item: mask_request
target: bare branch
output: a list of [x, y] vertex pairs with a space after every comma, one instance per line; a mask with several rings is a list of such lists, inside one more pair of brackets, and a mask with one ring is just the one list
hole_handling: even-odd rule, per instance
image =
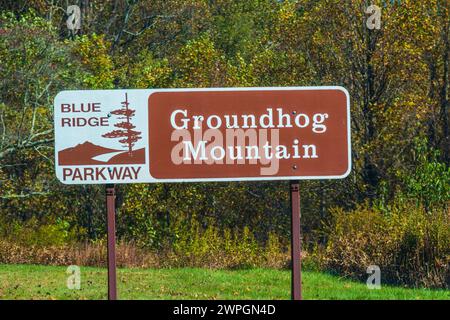
[[[42, 145], [46, 145], [51, 143], [55, 140], [52, 138], [48, 139], [45, 139], [34, 141], [27, 140], [22, 143], [15, 145], [13, 145], [1, 151], [0, 152], [0, 159], [1, 159], [19, 150], [24, 149], [34, 148]], [[41, 135], [44, 133], [42, 133], [34, 135], [34, 137]]]
[[3, 200], [10, 199], [14, 199], [29, 198], [33, 196], [46, 196], [52, 194], [52, 192], [42, 192], [32, 191], [32, 192], [16, 194], [0, 195], [0, 199], [5, 199]]

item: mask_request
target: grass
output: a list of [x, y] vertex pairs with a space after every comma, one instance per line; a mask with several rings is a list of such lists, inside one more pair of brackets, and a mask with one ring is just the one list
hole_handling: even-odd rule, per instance
[[[286, 270], [259, 269], [239, 270], [215, 270], [192, 268], [180, 269], [118, 269], [118, 293], [120, 299], [290, 299], [290, 272]], [[68, 275], [65, 267], [32, 265], [0, 265], [0, 299], [105, 299], [107, 290], [106, 283], [107, 269], [87, 267], [81, 267], [81, 290], [69, 290], [66, 285]], [[411, 289], [396, 287], [384, 286], [379, 290], [369, 290], [364, 283], [350, 281], [326, 274], [315, 272], [303, 272], [303, 294], [305, 299], [450, 299], [450, 290]]]

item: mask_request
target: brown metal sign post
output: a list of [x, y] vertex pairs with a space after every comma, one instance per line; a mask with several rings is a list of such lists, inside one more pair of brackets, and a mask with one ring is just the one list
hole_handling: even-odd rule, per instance
[[107, 216], [107, 249], [108, 271], [108, 300], [117, 300], [116, 272], [116, 265], [115, 242], [115, 186], [112, 184], [107, 184], [106, 187]]
[[292, 212], [291, 221], [291, 259], [292, 265], [291, 288], [291, 294], [292, 300], [302, 300], [301, 279], [301, 237], [300, 214], [300, 205], [299, 182], [298, 180], [291, 180], [290, 183], [290, 188], [291, 208]]

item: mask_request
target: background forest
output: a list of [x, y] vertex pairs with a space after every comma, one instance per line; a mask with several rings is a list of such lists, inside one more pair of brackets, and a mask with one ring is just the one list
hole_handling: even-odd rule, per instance
[[[110, 0], [1, 0], [0, 8], [0, 263], [30, 263], [103, 265], [105, 258], [106, 219], [103, 186], [65, 186], [57, 181], [54, 172], [53, 125], [53, 99], [58, 91], [72, 89], [338, 85], [346, 87], [351, 95], [353, 170], [347, 179], [336, 181], [301, 181], [301, 196], [303, 242], [306, 267], [364, 279], [368, 265], [380, 265], [384, 281], [415, 286], [450, 287], [450, 163], [449, 106], [450, 2], [446, 0], [357, 1], [319, 0]], [[216, 268], [237, 268], [262, 266], [289, 267], [290, 219], [288, 181], [260, 183], [135, 184], [118, 186], [118, 212], [119, 264], [133, 266], [198, 266]], [[368, 29], [365, 10], [371, 3], [382, 7], [381, 29]], [[82, 10], [81, 30], [68, 30], [66, 8], [76, 3]]]

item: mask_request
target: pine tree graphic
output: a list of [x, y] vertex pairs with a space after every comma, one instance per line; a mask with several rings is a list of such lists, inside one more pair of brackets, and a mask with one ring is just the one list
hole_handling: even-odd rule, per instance
[[110, 132], [102, 135], [102, 137], [107, 138], [124, 138], [118, 141], [123, 144], [123, 148], [124, 147], [128, 148], [128, 155], [132, 156], [133, 147], [137, 141], [141, 139], [141, 132], [133, 130], [136, 127], [131, 123], [131, 119], [135, 114], [135, 110], [129, 108], [129, 105], [127, 93], [125, 93], [125, 101], [121, 102], [123, 108], [112, 111], [111, 114], [122, 116], [117, 119], [121, 120], [125, 120], [114, 125], [116, 127], [121, 129]]

